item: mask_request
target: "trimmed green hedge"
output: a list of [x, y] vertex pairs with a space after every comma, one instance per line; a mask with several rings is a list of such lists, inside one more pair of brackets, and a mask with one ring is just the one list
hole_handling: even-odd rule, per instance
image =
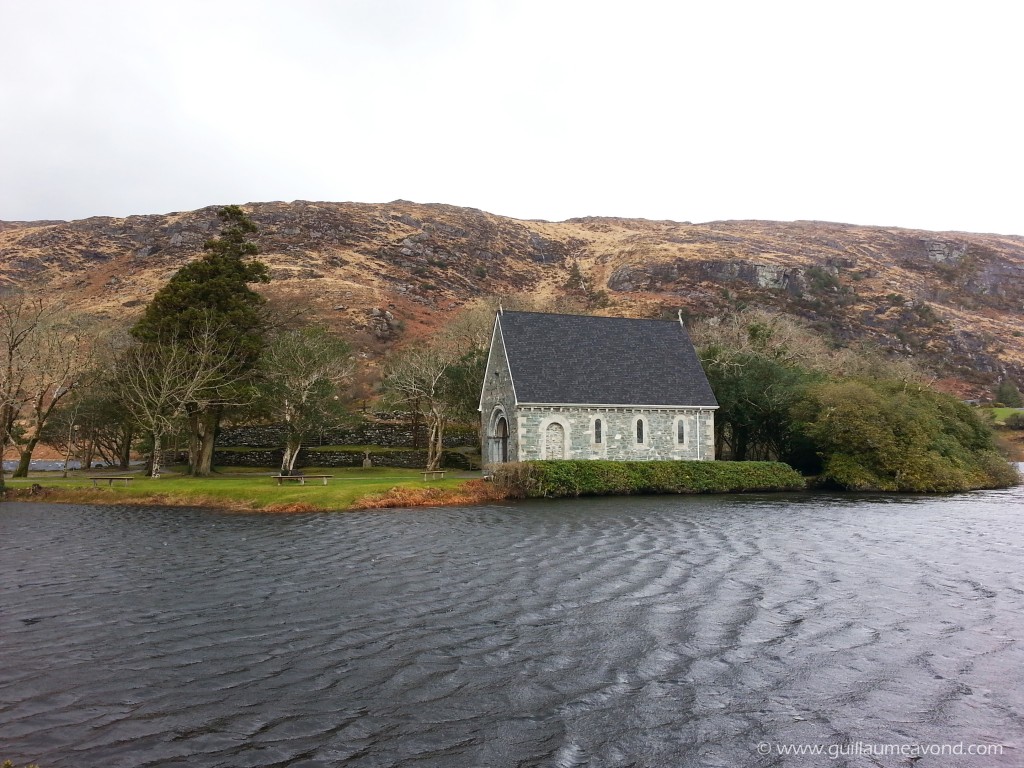
[[511, 497], [567, 497], [598, 495], [724, 493], [803, 490], [806, 486], [803, 477], [788, 465], [777, 462], [725, 462], [677, 461], [622, 462], [590, 460], [533, 461], [498, 465], [495, 470], [494, 481]]

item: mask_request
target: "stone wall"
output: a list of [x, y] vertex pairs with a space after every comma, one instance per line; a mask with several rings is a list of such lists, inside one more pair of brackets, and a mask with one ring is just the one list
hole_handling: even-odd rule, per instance
[[[395, 448], [412, 448], [413, 436], [410, 421], [402, 421], [397, 423], [366, 421], [350, 427], [337, 427], [325, 429], [308, 441], [311, 446], [330, 446], [362, 445]], [[285, 439], [285, 428], [281, 425], [256, 425], [221, 429], [217, 439], [217, 447], [279, 448], [283, 446]], [[450, 448], [478, 445], [479, 437], [475, 429], [449, 425], [444, 438], [444, 447]], [[426, 431], [421, 422], [417, 428], [420, 447], [425, 445]]]
[[508, 461], [516, 461], [521, 459], [518, 452], [519, 438], [514, 411], [515, 397], [500, 332], [495, 327], [482, 392], [481, 426], [484, 435], [482, 453], [484, 461], [489, 463], [500, 461], [500, 445], [494, 438], [494, 429], [496, 421], [502, 413], [506, 416], [509, 430], [508, 447]]
[[[219, 466], [231, 466], [276, 469], [282, 465], [283, 449], [241, 451], [217, 450], [214, 454], [214, 465]], [[344, 451], [321, 451], [314, 448], [302, 448], [295, 465], [297, 469], [313, 466], [320, 467], [361, 467], [364, 457], [364, 452]], [[403, 450], [370, 452], [370, 457], [374, 466], [420, 469], [426, 466], [427, 455], [425, 450], [411, 450]], [[470, 469], [469, 459], [461, 453], [445, 452], [443, 467], [455, 469]]]
[[[516, 430], [519, 437], [518, 460], [534, 460], [551, 458], [596, 459], [623, 461], [673, 460], [714, 460], [714, 411], [701, 409], [639, 409], [617, 408], [522, 407], [516, 411]], [[643, 424], [643, 442], [638, 442], [636, 425], [638, 418]], [[596, 419], [601, 421], [601, 442], [595, 442]], [[683, 425], [683, 442], [677, 439], [680, 420]]]

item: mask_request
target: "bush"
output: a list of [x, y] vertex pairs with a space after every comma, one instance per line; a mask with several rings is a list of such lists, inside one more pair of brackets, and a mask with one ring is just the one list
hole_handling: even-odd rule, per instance
[[722, 493], [801, 490], [806, 486], [803, 478], [789, 466], [778, 462], [712, 462], [678, 461], [623, 462], [590, 460], [563, 461], [538, 461], [504, 464], [495, 468], [494, 482], [511, 498], [540, 497], [569, 497], [599, 495]]
[[1010, 415], [1004, 420], [1004, 424], [1007, 428], [1017, 430], [1024, 430], [1024, 413], [1015, 413]]
[[527, 497], [535, 482], [533, 466], [527, 462], [510, 462], [493, 465], [492, 481], [501, 494], [506, 498], [521, 499]]
[[1016, 485], [1020, 480], [1016, 470], [998, 455], [992, 431], [974, 410], [951, 397], [925, 388], [893, 381], [862, 381], [849, 379], [825, 384], [815, 388], [805, 406], [805, 431], [825, 464], [819, 482], [857, 491], [933, 492], [944, 493]]

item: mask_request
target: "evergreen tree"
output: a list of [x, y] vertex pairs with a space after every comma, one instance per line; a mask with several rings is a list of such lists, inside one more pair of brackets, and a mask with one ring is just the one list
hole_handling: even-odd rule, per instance
[[218, 211], [223, 224], [220, 236], [205, 243], [203, 257], [183, 267], [155, 296], [131, 331], [133, 338], [148, 344], [178, 344], [186, 347], [199, 343], [207, 344], [211, 333], [215, 336], [217, 353], [221, 360], [230, 359], [237, 376], [230, 382], [221, 381], [215, 386], [196, 393], [186, 408], [189, 424], [189, 448], [191, 473], [198, 476], [208, 475], [211, 470], [215, 434], [225, 407], [240, 400], [245, 379], [254, 371], [263, 345], [265, 326], [262, 310], [266, 300], [249, 287], [251, 283], [269, 282], [269, 273], [265, 263], [250, 258], [258, 253], [258, 247], [246, 238], [258, 229], [240, 207], [232, 205]]
[[1000, 382], [995, 394], [996, 401], [1008, 407], [1022, 407], [1023, 403], [1022, 396], [1018, 388], [1012, 380], [1005, 379]]

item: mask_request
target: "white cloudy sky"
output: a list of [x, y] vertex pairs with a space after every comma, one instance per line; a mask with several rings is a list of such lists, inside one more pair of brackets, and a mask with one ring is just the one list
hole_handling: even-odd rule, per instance
[[806, 219], [1024, 234], [1024, 206], [1017, 188], [1023, 172], [1021, 11], [1017, 2], [826, 1], [460, 0], [0, 0], [0, 219], [74, 218], [185, 210], [213, 204], [292, 199], [381, 202], [398, 198], [470, 206], [514, 217], [557, 220], [585, 214], [699, 221], [719, 219]]

